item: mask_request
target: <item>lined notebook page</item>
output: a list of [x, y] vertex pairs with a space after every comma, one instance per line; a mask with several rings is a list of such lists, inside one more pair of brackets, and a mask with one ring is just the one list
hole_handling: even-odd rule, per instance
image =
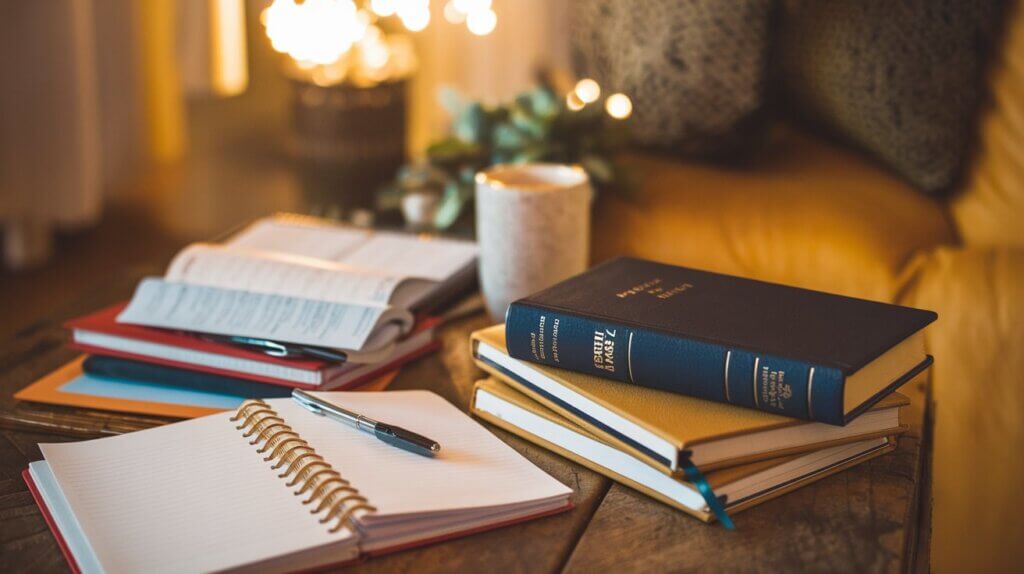
[[39, 445], [104, 570], [111, 572], [167, 572], [219, 570], [345, 540], [352, 535], [345, 530], [332, 534], [305, 507], [263, 459], [234, 426], [226, 413], [115, 437], [77, 443]]
[[569, 495], [571, 490], [549, 476], [456, 407], [437, 395], [426, 391], [390, 391], [375, 393], [322, 392], [315, 395], [361, 414], [422, 434], [440, 443], [443, 449], [436, 458], [428, 458], [401, 450], [378, 440], [372, 435], [320, 416], [313, 415], [290, 399], [275, 399], [268, 401], [276, 411], [379, 510], [366, 521], [399, 515], [518, 504]]

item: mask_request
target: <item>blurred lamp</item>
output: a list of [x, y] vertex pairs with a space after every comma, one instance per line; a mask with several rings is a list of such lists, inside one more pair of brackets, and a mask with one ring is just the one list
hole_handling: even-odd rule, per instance
[[[284, 55], [284, 69], [293, 81], [293, 132], [289, 145], [294, 156], [304, 163], [301, 176], [320, 204], [343, 198], [348, 205], [363, 206], [370, 202], [378, 185], [391, 179], [405, 159], [405, 136], [406, 126], [405, 81], [418, 66], [410, 34], [426, 29], [431, 23], [431, 0], [273, 0], [260, 16], [272, 49]], [[490, 0], [449, 0], [444, 6], [445, 20], [465, 25], [471, 33], [482, 36], [494, 30], [498, 21]]]

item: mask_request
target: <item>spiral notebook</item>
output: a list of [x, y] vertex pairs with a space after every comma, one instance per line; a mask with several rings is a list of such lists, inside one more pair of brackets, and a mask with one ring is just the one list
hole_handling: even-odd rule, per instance
[[313, 414], [288, 398], [246, 402], [235, 412], [213, 415], [130, 434], [77, 443], [40, 444], [45, 460], [32, 463], [24, 475], [74, 570], [84, 572], [200, 572], [230, 570], [295, 571], [317, 568], [475, 532], [568, 509], [572, 493], [444, 399], [425, 390], [378, 393], [315, 393], [323, 398], [357, 412], [403, 426], [441, 442], [443, 451], [433, 459], [390, 447], [373, 436]]

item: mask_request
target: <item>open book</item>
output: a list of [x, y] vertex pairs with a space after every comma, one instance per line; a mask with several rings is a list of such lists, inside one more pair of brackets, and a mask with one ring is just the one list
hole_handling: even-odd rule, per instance
[[434, 458], [423, 457], [385, 444], [368, 434], [307, 411], [291, 399], [252, 400], [233, 413], [214, 415], [125, 435], [76, 443], [39, 445], [46, 460], [32, 463], [25, 477], [73, 566], [84, 572], [200, 572], [230, 570], [302, 571], [491, 528], [570, 508], [571, 490], [543, 472], [440, 396], [424, 390], [380, 393], [316, 393], [322, 398], [368, 416], [395, 423], [440, 442], [443, 450]]
[[177, 255], [162, 278], [146, 278], [139, 285], [128, 307], [118, 317], [118, 322], [214, 334], [245, 336], [285, 342], [343, 349], [354, 362], [373, 362], [375, 355], [385, 356], [391, 344], [413, 326], [413, 313], [474, 280], [477, 249], [474, 243], [368, 230], [336, 225], [303, 216], [280, 215], [256, 221], [222, 244], [192, 244]]

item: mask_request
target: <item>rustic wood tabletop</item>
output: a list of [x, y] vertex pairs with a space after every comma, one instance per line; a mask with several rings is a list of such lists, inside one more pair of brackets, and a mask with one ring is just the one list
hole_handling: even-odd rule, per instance
[[[910, 383], [903, 390], [915, 403], [909, 413], [911, 432], [901, 437], [896, 451], [736, 515], [736, 532], [705, 524], [526, 441], [492, 427], [494, 433], [575, 492], [575, 508], [569, 512], [442, 543], [379, 557], [347, 568], [352, 571], [482, 572], [625, 571], [844, 571], [869, 572], [928, 571], [929, 506], [923, 380]], [[72, 301], [55, 303], [52, 314], [24, 329], [0, 346], [0, 572], [60, 572], [69, 569], [20, 475], [30, 461], [41, 459], [37, 443], [84, 439], [164, 423], [157, 419], [61, 409], [43, 409], [14, 401], [12, 393], [73, 358], [76, 353], [64, 347], [67, 336], [60, 325], [64, 320], [127, 297], [139, 276], [159, 269], [133, 269]], [[467, 410], [473, 382], [482, 376], [469, 358], [468, 334], [488, 323], [479, 313], [443, 327], [441, 351], [405, 367], [391, 389], [429, 389]]]

